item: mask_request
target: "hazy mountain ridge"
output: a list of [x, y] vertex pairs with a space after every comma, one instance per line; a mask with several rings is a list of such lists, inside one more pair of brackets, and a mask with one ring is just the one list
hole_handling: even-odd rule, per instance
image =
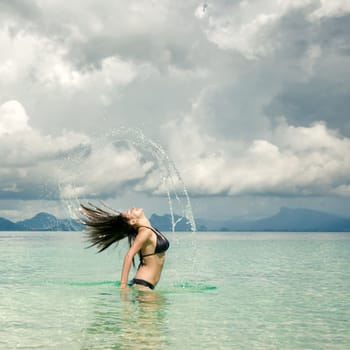
[[[342, 217], [333, 214], [309, 209], [300, 209], [302, 208], [293, 209], [282, 207], [278, 213], [270, 217], [257, 220], [235, 221], [226, 221], [221, 224], [219, 222], [211, 228], [212, 230], [223, 231], [269, 231], [276, 232], [280, 231], [295, 232], [350, 232], [350, 218]], [[201, 224], [201, 220], [197, 220], [197, 225]], [[205, 220], [202, 223], [205, 227]]]
[[[33, 217], [22, 221], [12, 222], [4, 218], [0, 218], [0, 231], [78, 231], [82, 229], [82, 225], [76, 221], [72, 219], [58, 219], [53, 214], [42, 212], [37, 214]], [[1, 224], [4, 222], [1, 220], [5, 220], [5, 225]], [[8, 224], [11, 223], [11, 226]]]
[[[210, 219], [196, 219], [197, 231], [252, 231], [256, 232], [260, 231], [315, 232], [350, 232], [350, 218], [342, 217], [332, 214], [314, 210], [306, 209], [293, 209], [282, 207], [278, 213], [270, 217], [258, 220], [243, 221], [227, 220], [222, 221]], [[17, 222], [13, 222], [5, 218], [0, 218], [0, 231], [79, 231], [83, 229], [83, 225], [72, 219], [59, 219], [50, 214], [42, 212], [36, 215], [32, 218]], [[160, 216], [156, 214], [152, 214], [150, 218], [152, 225], [163, 231], [172, 231], [172, 222], [170, 214]], [[177, 222], [175, 231], [190, 231], [191, 227], [188, 221], [175, 214], [174, 221]]]

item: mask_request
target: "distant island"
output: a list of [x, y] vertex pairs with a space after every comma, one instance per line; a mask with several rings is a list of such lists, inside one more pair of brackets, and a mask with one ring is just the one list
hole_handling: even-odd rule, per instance
[[[270, 217], [258, 220], [248, 220], [244, 221], [234, 220], [226, 220], [222, 221], [207, 219], [196, 219], [197, 231], [244, 232], [350, 232], [350, 218], [342, 217], [332, 214], [314, 210], [306, 209], [293, 209], [282, 207], [278, 213]], [[5, 218], [0, 217], [0, 231], [80, 231], [84, 229], [83, 225], [72, 219], [58, 219], [53, 215], [48, 213], [42, 212], [29, 219], [21, 221], [13, 222]], [[150, 218], [152, 225], [163, 231], [172, 231], [171, 216], [168, 214], [160, 216], [156, 214], [152, 214]], [[186, 219], [176, 215], [175, 221], [179, 220], [176, 226], [176, 231], [191, 231], [191, 227], [189, 223]]]

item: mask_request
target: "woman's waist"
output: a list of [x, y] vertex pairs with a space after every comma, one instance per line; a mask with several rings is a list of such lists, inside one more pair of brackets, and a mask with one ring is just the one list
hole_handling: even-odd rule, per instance
[[165, 254], [161, 255], [157, 255], [159, 254], [155, 255], [147, 256], [141, 258], [140, 260], [139, 269], [142, 265], [145, 269], [158, 270], [162, 270], [165, 262]]
[[148, 271], [150, 270], [141, 265], [137, 271], [135, 275], [135, 278], [138, 279], [142, 279], [155, 285], [159, 282], [161, 274], [161, 271]]

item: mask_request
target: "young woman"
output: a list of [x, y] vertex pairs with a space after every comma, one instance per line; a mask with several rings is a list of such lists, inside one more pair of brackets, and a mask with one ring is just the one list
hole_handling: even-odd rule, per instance
[[128, 285], [128, 279], [131, 265], [135, 266], [134, 261], [135, 254], [139, 254], [140, 262], [136, 274], [129, 285], [134, 285], [142, 289], [154, 289], [160, 279], [165, 260], [165, 253], [169, 246], [169, 242], [165, 236], [156, 229], [152, 227], [142, 208], [133, 208], [123, 212], [115, 212], [107, 211], [90, 204], [88, 206], [80, 205], [79, 211], [85, 217], [81, 222], [86, 225], [88, 238], [91, 242], [91, 246], [97, 246], [100, 252], [104, 250], [114, 243], [128, 237], [129, 249], [124, 258], [121, 276], [121, 281], [120, 288], [125, 289]]

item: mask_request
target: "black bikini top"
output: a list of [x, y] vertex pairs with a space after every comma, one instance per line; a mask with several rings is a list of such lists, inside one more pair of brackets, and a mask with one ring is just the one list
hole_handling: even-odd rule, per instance
[[151, 229], [156, 235], [157, 239], [156, 240], [156, 245], [154, 253], [147, 254], [145, 255], [141, 255], [141, 251], [140, 254], [142, 258], [160, 253], [164, 252], [167, 250], [168, 250], [170, 244], [166, 237], [158, 230], [152, 227], [144, 226], [142, 226]]

